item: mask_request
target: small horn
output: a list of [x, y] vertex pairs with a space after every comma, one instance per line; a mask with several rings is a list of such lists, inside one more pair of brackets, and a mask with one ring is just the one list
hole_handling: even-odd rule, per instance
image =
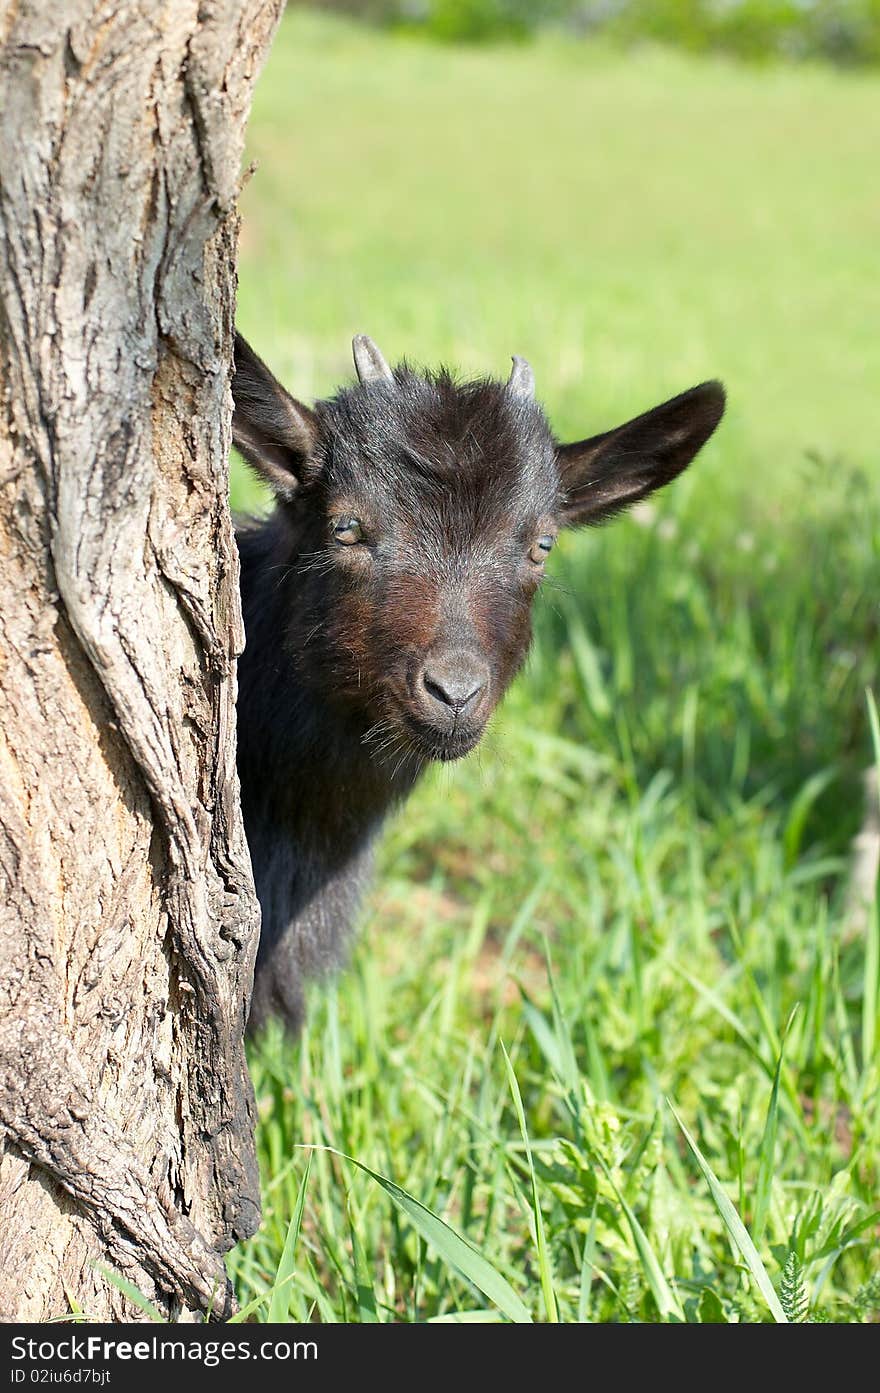
[[515, 395], [534, 400], [535, 392], [535, 383], [533, 371], [529, 363], [525, 358], [518, 355], [512, 355], [512, 361], [513, 365], [507, 385], [509, 390]]
[[394, 383], [393, 374], [382, 354], [373, 341], [367, 335], [359, 334], [354, 337], [352, 344], [354, 362], [358, 378], [361, 384], [385, 381]]

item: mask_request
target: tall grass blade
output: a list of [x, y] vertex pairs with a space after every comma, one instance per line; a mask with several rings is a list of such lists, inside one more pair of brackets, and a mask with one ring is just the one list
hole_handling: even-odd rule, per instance
[[796, 1005], [790, 1015], [783, 1034], [776, 1066], [760, 1148], [753, 1229], [755, 1244], [761, 1243], [769, 1209], [778, 1126], [779, 1085], [782, 1071], [785, 1043], [798, 1009]]
[[866, 690], [866, 699], [868, 710], [868, 716], [875, 762], [880, 768], [880, 715], [873, 692], [870, 688]]
[[302, 1181], [300, 1185], [293, 1214], [289, 1224], [272, 1289], [268, 1315], [268, 1322], [273, 1323], [285, 1322], [288, 1318], [290, 1307], [291, 1292], [290, 1287], [294, 1276], [296, 1248], [300, 1232], [305, 1201], [311, 1166], [311, 1155], [309, 1155]]
[[838, 769], [834, 766], [818, 771], [808, 778], [793, 801], [783, 835], [783, 844], [786, 868], [791, 869], [794, 865], [799, 854], [805, 827], [812, 807], [827, 787], [838, 775]]
[[877, 1011], [880, 992], [880, 901], [876, 895], [867, 918], [866, 933], [864, 979], [862, 1010], [862, 1061], [863, 1079], [866, 1079], [876, 1056], [877, 1044]]
[[772, 1283], [754, 1244], [736, 1210], [671, 1101], [666, 1100], [706, 1180], [719, 1213], [735, 1245], [738, 1249], [777, 1323], [789, 1323]]
[[616, 1185], [609, 1169], [601, 1159], [597, 1158], [627, 1220], [642, 1266], [646, 1280], [654, 1298], [661, 1319], [684, 1323], [686, 1319], [683, 1308], [668, 1282], [648, 1238], [635, 1214]]
[[356, 1224], [349, 1215], [349, 1228], [357, 1296], [359, 1318], [362, 1323], [377, 1323], [379, 1319], [373, 1286], [369, 1279], [369, 1274]]
[[395, 1182], [368, 1167], [362, 1162], [334, 1148], [327, 1147], [323, 1149], [354, 1165], [378, 1184], [427, 1242], [431, 1244], [443, 1260], [458, 1271], [466, 1280], [472, 1283], [514, 1323], [532, 1323], [532, 1317], [522, 1301], [504, 1277], [458, 1232]]
[[555, 1324], [559, 1319], [558, 1310], [554, 1291], [552, 1270], [547, 1246], [542, 1213], [539, 1200], [537, 1182], [520, 1090], [512, 1064], [504, 1044], [500, 1041], [521, 1135], [524, 1143], [531, 1181], [532, 1199], [539, 1267], [543, 1298], [548, 1321]]
[[[880, 992], [880, 885], [877, 884], [867, 922], [865, 953], [864, 987], [862, 1007], [862, 1065], [865, 1077], [874, 1058], [878, 1042], [877, 1029], [878, 996]], [[880, 718], [873, 692], [868, 688], [866, 696], [876, 771], [880, 771]]]

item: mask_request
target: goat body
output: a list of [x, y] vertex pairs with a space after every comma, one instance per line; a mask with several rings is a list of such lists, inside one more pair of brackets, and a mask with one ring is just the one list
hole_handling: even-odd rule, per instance
[[310, 409], [289, 395], [239, 335], [236, 339], [233, 433], [236, 445], [274, 490], [277, 506], [267, 521], [242, 523], [237, 532], [246, 645], [239, 667], [238, 756], [244, 818], [263, 918], [250, 1028], [277, 1014], [295, 1031], [303, 1020], [303, 983], [340, 965], [370, 870], [373, 843], [389, 810], [406, 796], [429, 761], [459, 758], [473, 748], [529, 649], [531, 605], [559, 528], [604, 520], [677, 476], [711, 435], [723, 413], [724, 393], [718, 382], [705, 383], [615, 429], [568, 446], [557, 443], [536, 400], [530, 365], [517, 357], [509, 380], [458, 383], [446, 372], [419, 374], [404, 365], [392, 372], [373, 343], [361, 335], [353, 342], [359, 382]]

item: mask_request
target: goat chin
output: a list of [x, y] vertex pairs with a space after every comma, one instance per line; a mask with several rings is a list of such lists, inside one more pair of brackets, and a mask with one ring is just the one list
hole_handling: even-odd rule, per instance
[[452, 762], [464, 757], [475, 749], [483, 735], [484, 727], [447, 730], [426, 727], [413, 721], [406, 721], [406, 728], [409, 747], [415, 755], [427, 761], [438, 762]]

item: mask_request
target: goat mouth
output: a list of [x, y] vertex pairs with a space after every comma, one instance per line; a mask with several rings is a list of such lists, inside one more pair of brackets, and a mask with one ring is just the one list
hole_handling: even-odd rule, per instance
[[479, 742], [483, 732], [482, 726], [476, 728], [472, 725], [442, 729], [415, 719], [407, 713], [403, 713], [404, 729], [413, 749], [425, 759], [441, 762], [450, 762], [463, 757], [472, 751]]
[[419, 766], [429, 762], [452, 762], [470, 753], [481, 740], [484, 724], [439, 728], [417, 718], [404, 709], [400, 709], [378, 722], [368, 730], [362, 742], [376, 763], [393, 765], [395, 772], [405, 770], [409, 764]]

